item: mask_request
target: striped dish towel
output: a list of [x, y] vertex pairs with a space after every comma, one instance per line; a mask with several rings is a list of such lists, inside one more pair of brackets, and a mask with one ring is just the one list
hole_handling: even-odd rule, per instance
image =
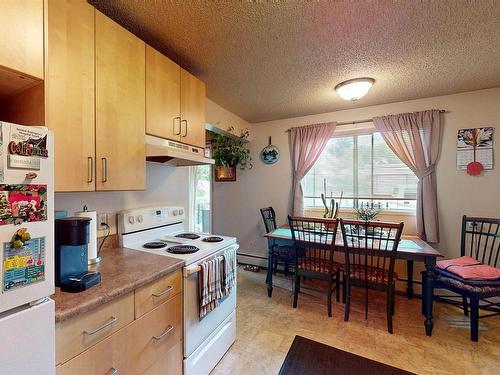
[[232, 289], [234, 286], [236, 278], [236, 249], [229, 249], [221, 256], [224, 258], [222, 274], [222, 290], [224, 297], [230, 294]]
[[217, 307], [220, 303], [221, 298], [223, 297], [222, 288], [222, 282], [221, 277], [223, 257], [220, 256], [204, 262], [200, 264], [201, 269], [198, 274], [199, 288], [199, 317], [202, 318]]

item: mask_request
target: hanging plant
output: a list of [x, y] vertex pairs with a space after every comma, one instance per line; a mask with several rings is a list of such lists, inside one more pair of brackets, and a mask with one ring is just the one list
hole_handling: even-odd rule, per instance
[[[250, 151], [245, 145], [248, 141], [249, 133], [248, 129], [244, 129], [239, 136], [231, 137], [215, 133], [213, 133], [215, 142], [212, 155], [215, 160], [215, 165], [225, 167], [239, 167], [239, 169], [251, 169], [253, 166]], [[232, 125], [227, 131], [234, 134], [234, 127]]]

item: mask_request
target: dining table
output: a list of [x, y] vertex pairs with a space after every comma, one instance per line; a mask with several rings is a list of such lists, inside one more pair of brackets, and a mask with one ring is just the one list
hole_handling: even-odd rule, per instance
[[[428, 243], [416, 236], [406, 235], [402, 235], [396, 254], [396, 259], [405, 260], [407, 269], [406, 290], [408, 299], [412, 299], [414, 294], [413, 283], [413, 274], [414, 262], [423, 262], [425, 266], [425, 270], [422, 276], [422, 288], [423, 292], [422, 299], [422, 313], [425, 317], [424, 324], [427, 336], [431, 334], [433, 325], [432, 318], [432, 304], [428, 302], [432, 299], [432, 279], [431, 275], [436, 264], [437, 258], [442, 257], [442, 254]], [[267, 238], [269, 251], [275, 246], [293, 246], [293, 242], [291, 230], [288, 225], [284, 225], [264, 235]], [[335, 251], [344, 252], [344, 243], [340, 230], [335, 241]], [[269, 296], [272, 291], [272, 278], [268, 277], [268, 290]], [[269, 253], [268, 260], [268, 272], [272, 272], [271, 257]]]

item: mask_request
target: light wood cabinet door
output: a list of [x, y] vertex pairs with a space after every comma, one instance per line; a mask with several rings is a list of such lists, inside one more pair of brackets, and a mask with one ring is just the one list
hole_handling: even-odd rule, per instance
[[94, 8], [84, 0], [47, 0], [47, 38], [46, 61], [45, 98], [46, 104], [45, 123], [55, 134], [55, 191], [95, 191], [95, 138], [94, 35]]
[[158, 306], [167, 300], [182, 292], [182, 271], [180, 270], [167, 275], [151, 283], [145, 285], [135, 290], [135, 315], [136, 319]]
[[0, 6], [0, 65], [34, 77], [43, 79], [43, 46], [44, 40], [43, 17], [43, 0], [2, 0]]
[[77, 375], [102, 374], [110, 375], [114, 373], [118, 375], [130, 373], [128, 360], [131, 356], [129, 350], [130, 346], [128, 337], [129, 331], [127, 326], [111, 336], [98, 343], [94, 346], [66, 362], [57, 366], [56, 371], [56, 375]]
[[96, 35], [95, 39], [96, 57], [95, 69], [96, 79], [96, 190], [145, 190], [145, 43], [101, 13], [95, 10]]
[[[157, 307], [133, 322], [130, 326], [130, 335], [127, 337], [132, 346], [128, 351], [134, 356], [130, 357], [131, 366], [130, 371], [135, 374], [141, 374], [159, 362], [164, 363], [163, 374], [175, 373], [175, 371], [169, 373], [169, 368], [176, 369], [182, 367], [182, 352], [174, 349], [182, 341], [183, 330], [182, 321], [182, 295], [178, 295]], [[169, 363], [165, 363], [165, 357], [170, 358]]]
[[146, 133], [158, 137], [179, 141], [181, 132], [180, 103], [180, 67], [175, 63], [151, 47], [146, 44]]
[[206, 94], [205, 83], [190, 73], [183, 69], [181, 69], [181, 142], [192, 145], [204, 148], [205, 146], [205, 96]]
[[87, 349], [93, 346], [134, 321], [134, 293], [129, 293], [86, 313], [56, 324], [56, 363], [60, 364], [65, 362]]

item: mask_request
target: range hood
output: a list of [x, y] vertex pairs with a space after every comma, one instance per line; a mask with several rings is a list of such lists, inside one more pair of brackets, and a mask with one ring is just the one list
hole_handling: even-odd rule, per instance
[[196, 147], [173, 141], [153, 136], [146, 135], [146, 160], [150, 162], [155, 162], [178, 167], [183, 166], [191, 166], [213, 164], [215, 163], [214, 159], [205, 157], [203, 148]]

